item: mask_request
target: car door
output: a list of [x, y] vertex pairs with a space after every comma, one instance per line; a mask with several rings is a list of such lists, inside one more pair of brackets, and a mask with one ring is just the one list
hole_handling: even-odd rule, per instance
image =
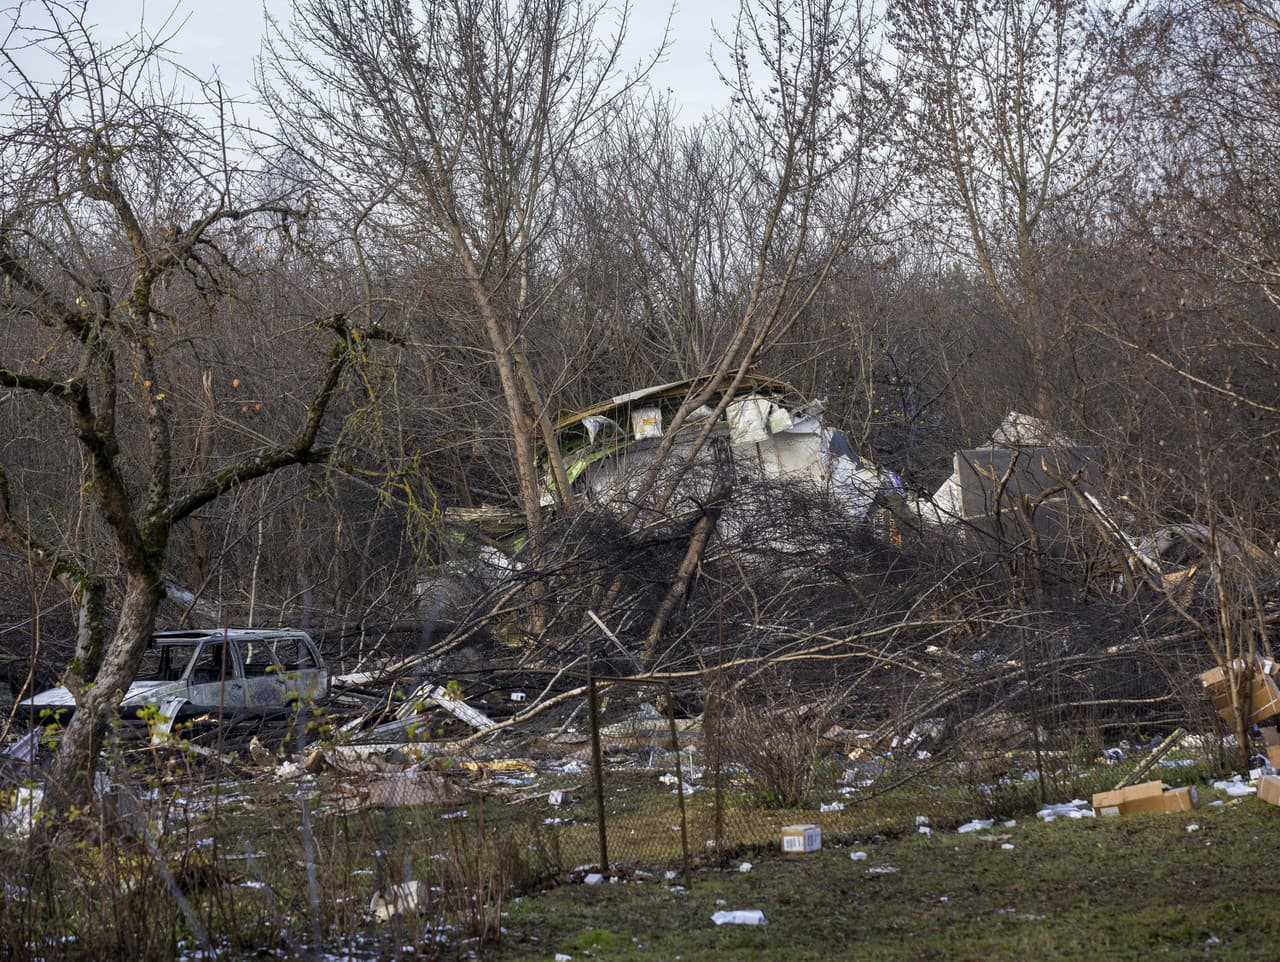
[[328, 691], [328, 675], [316, 649], [307, 637], [299, 634], [274, 640], [273, 649], [277, 662], [275, 671], [281, 687], [281, 696], [283, 703], [290, 705], [296, 702], [311, 703], [324, 698]]
[[192, 705], [208, 710], [243, 708], [246, 702], [245, 685], [241, 667], [234, 646], [220, 639], [204, 641], [186, 671], [187, 697]]

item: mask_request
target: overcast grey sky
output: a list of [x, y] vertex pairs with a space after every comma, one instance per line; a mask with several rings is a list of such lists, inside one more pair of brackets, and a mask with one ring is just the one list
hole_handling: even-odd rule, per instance
[[[171, 46], [178, 60], [200, 77], [219, 76], [231, 96], [247, 96], [251, 88], [254, 58], [259, 54], [265, 23], [264, 0], [147, 0], [88, 0], [89, 21], [103, 29], [102, 39], [120, 38], [136, 30], [141, 21], [154, 32], [172, 15], [172, 24], [183, 24]], [[685, 121], [693, 121], [704, 113], [723, 106], [728, 101], [708, 55], [714, 42], [713, 24], [723, 32], [730, 32], [738, 0], [685, 0], [673, 13], [669, 52], [650, 78], [656, 89], [671, 90]], [[629, 61], [633, 63], [659, 43], [671, 3], [660, 0], [635, 0], [628, 36]], [[282, 24], [289, 20], [289, 0], [265, 0], [265, 9]]]

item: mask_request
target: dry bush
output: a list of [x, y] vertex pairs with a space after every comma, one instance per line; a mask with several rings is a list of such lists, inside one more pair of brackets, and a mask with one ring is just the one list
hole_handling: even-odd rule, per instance
[[749, 690], [736, 690], [718, 703], [717, 716], [714, 732], [722, 765], [740, 768], [753, 798], [767, 808], [790, 808], [804, 806], [821, 788], [831, 789], [840, 770], [825, 757], [823, 734], [832, 726], [835, 704], [830, 700], [794, 691], [782, 684], [757, 684]]

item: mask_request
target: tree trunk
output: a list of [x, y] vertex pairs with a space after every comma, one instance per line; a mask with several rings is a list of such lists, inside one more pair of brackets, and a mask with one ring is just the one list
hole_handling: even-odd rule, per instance
[[717, 490], [711, 497], [701, 516], [693, 526], [687, 548], [672, 584], [663, 599], [647, 634], [641, 656], [642, 663], [647, 667], [651, 667], [668, 620], [686, 594], [705, 553], [708, 544], [717, 524], [726, 492]]
[[94, 683], [81, 698], [60, 743], [49, 772], [47, 801], [52, 811], [63, 812], [90, 799], [96, 759], [108, 727], [126, 690], [135, 677], [153, 631], [157, 612], [163, 593], [159, 578], [150, 574], [132, 573], [127, 578], [125, 594], [115, 634], [108, 645]]

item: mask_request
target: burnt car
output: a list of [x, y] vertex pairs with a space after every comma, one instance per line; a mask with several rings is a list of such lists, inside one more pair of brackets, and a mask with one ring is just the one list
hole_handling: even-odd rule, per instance
[[[301, 630], [236, 628], [167, 631], [153, 634], [138, 675], [129, 687], [120, 706], [121, 719], [147, 718], [158, 711], [160, 718], [153, 720], [167, 732], [176, 721], [203, 716], [226, 720], [287, 714], [299, 706], [323, 701], [329, 694], [330, 675], [312, 639]], [[66, 723], [76, 708], [71, 693], [61, 686], [40, 693], [19, 703], [39, 724]]]

